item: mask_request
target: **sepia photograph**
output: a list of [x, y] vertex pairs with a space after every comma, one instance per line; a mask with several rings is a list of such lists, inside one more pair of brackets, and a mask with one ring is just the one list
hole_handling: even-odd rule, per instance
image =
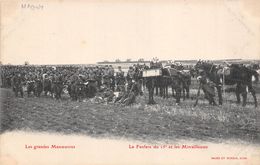
[[256, 165], [260, 164], [260, 1], [254, 0], [93, 0], [0, 0], [0, 165], [7, 165], [83, 165], [160, 164], [164, 165], [201, 164]]

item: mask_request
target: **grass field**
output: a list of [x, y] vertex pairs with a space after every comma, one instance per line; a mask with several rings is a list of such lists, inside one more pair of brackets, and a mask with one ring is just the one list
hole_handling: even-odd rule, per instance
[[[50, 132], [57, 132], [65, 134], [81, 134], [96, 137], [104, 137], [123, 138], [147, 141], [153, 141], [162, 140], [166, 142], [178, 139], [189, 139], [209, 141], [220, 142], [227, 140], [240, 140], [253, 143], [260, 143], [260, 105], [258, 102], [258, 108], [254, 108], [252, 96], [248, 96], [249, 104], [245, 107], [235, 104], [235, 93], [226, 93], [223, 106], [210, 106], [204, 98], [202, 93], [197, 107], [193, 107], [195, 100], [188, 100], [182, 101], [180, 106], [175, 105], [175, 98], [164, 99], [159, 97], [155, 97], [156, 105], [148, 106], [146, 104], [148, 97], [146, 94], [142, 97], [138, 97], [136, 103], [127, 107], [120, 105], [112, 104], [99, 104], [93, 103], [90, 99], [83, 102], [72, 102], [68, 97], [63, 95], [62, 100], [57, 101], [49, 97], [33, 98], [15, 98], [10, 89], [1, 89], [1, 133], [13, 130], [22, 130]], [[191, 90], [191, 97], [195, 99], [196, 90]], [[258, 93], [257, 97], [260, 103], [260, 98]]]

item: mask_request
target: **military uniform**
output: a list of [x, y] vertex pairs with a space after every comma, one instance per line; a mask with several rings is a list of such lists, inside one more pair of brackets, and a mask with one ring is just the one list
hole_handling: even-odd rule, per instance
[[175, 95], [176, 100], [176, 104], [179, 104], [180, 102], [182, 87], [182, 79], [180, 73], [179, 73], [173, 78], [172, 79], [172, 88], [174, 92], [175, 90], [176, 96]]
[[113, 101], [114, 94], [112, 90], [109, 88], [108, 88], [104, 89], [104, 91], [102, 97], [103, 98], [105, 99], [107, 103]]
[[97, 87], [99, 90], [102, 84], [102, 74], [100, 69], [98, 67], [95, 71], [95, 74], [97, 83]]
[[109, 75], [111, 83], [110, 82], [110, 87], [112, 90], [113, 92], [115, 89], [115, 83], [114, 70], [112, 66], [109, 66]]
[[111, 81], [108, 68], [106, 68], [103, 72], [103, 78], [102, 76], [103, 80], [103, 85], [104, 85], [109, 88], [111, 87]]
[[117, 91], [123, 91], [125, 86], [125, 80], [124, 73], [121, 69], [121, 67], [118, 72], [116, 74], [116, 81]]
[[23, 96], [23, 91], [22, 87], [23, 79], [20, 74], [18, 75], [16, 74], [12, 79], [12, 84], [13, 90], [15, 94], [16, 97], [18, 97], [18, 93], [20, 92], [22, 98]]
[[153, 94], [154, 95], [155, 80], [153, 77], [147, 77], [146, 80], [146, 87], [148, 88], [149, 98], [148, 104], [155, 104], [156, 102], [154, 100]]
[[43, 89], [43, 85], [41, 80], [38, 76], [35, 80], [35, 86], [34, 84], [35, 90], [34, 88], [35, 92], [35, 94], [38, 98], [39, 97]]
[[216, 103], [214, 99], [215, 95], [215, 86], [213, 82], [208, 79], [205, 75], [202, 75], [202, 76], [200, 80], [201, 86], [202, 84], [202, 89], [205, 95], [205, 97], [209, 102], [209, 104], [214, 105], [216, 105]]
[[53, 83], [52, 88], [54, 95], [56, 99], [61, 99], [61, 95], [63, 88], [63, 79], [62, 75], [58, 73], [59, 74], [54, 75], [53, 79]]
[[94, 97], [97, 91], [96, 74], [95, 76], [95, 74], [92, 70], [89, 74], [89, 76], [88, 83], [89, 81], [88, 86], [88, 87], [87, 94], [88, 92], [88, 97]]
[[127, 79], [127, 89], [132, 88], [130, 87], [132, 82], [134, 79], [135, 73], [133, 67], [129, 67], [129, 68], [126, 79]]

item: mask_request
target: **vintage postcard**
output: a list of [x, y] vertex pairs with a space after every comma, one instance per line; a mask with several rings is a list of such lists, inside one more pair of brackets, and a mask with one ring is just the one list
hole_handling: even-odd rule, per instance
[[1, 72], [0, 87], [0, 165], [7, 165], [73, 165], [83, 165], [160, 164], [164, 165], [187, 164], [227, 164], [256, 165], [260, 163], [260, 1], [255, 0], [84, 0], [0, 0], [0, 68]]

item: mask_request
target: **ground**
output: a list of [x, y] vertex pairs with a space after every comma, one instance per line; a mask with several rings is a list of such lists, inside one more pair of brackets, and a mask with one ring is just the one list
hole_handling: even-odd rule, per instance
[[[147, 95], [137, 98], [137, 103], [127, 107], [113, 104], [98, 104], [93, 102], [89, 99], [84, 102], [71, 102], [67, 96], [63, 96], [62, 100], [55, 100], [49, 97], [43, 96], [39, 98], [31, 97], [19, 98], [15, 98], [13, 92], [9, 89], [5, 89], [1, 88], [1, 133], [16, 130], [23, 130], [59, 133], [68, 134], [80, 134], [95, 137], [105, 137], [124, 138], [145, 141], [171, 141], [177, 139], [186, 139], [201, 140], [211, 142], [222, 142], [226, 140], [240, 140], [256, 144], [260, 142], [260, 105], [258, 102], [258, 108], [254, 108], [252, 95], [248, 97], [249, 103], [245, 108], [235, 103], [235, 93], [226, 93], [223, 106], [210, 106], [206, 101], [202, 99], [203, 93], [197, 107], [193, 107], [195, 100], [190, 99], [183, 101], [179, 106], [175, 104], [175, 98], [164, 99], [159, 97], [155, 97], [156, 105], [147, 106], [146, 104], [148, 97]], [[195, 90], [190, 93], [194, 99], [196, 92]], [[257, 97], [260, 103], [260, 98], [258, 93]]]

